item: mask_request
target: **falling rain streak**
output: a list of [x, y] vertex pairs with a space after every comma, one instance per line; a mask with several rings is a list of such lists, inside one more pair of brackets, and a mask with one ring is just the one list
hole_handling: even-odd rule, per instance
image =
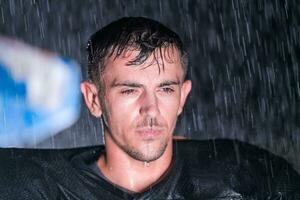
[[[300, 2], [295, 0], [257, 0], [253, 1], [237, 0], [226, 1], [216, 0], [187, 0], [161, 1], [163, 0], [144, 1], [98, 0], [91, 0], [74, 2], [66, 1], [44, 1], [0, 0], [0, 28], [1, 34], [21, 39], [35, 46], [45, 48], [76, 60], [82, 65], [83, 77], [86, 77], [85, 69], [86, 63], [85, 44], [90, 34], [110, 22], [122, 16], [146, 16], [160, 21], [176, 31], [183, 38], [189, 52], [191, 70], [188, 74], [193, 81], [193, 90], [186, 107], [180, 119], [175, 132], [192, 139], [223, 138], [237, 139], [261, 146], [288, 159], [300, 172], [300, 160], [298, 156], [300, 152], [300, 74], [299, 70], [300, 54]], [[101, 128], [101, 122], [90, 115], [83, 106], [82, 116], [77, 124], [44, 142], [36, 144], [35, 147], [71, 147], [98, 144], [102, 143]]]

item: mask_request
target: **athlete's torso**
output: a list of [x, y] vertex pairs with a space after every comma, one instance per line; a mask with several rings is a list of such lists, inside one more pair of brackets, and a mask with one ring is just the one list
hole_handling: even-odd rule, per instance
[[122, 189], [103, 178], [88, 166], [97, 160], [104, 147], [102, 146], [68, 150], [36, 150], [4, 149], [0, 150], [1, 165], [0, 170], [0, 191], [1, 199], [90, 199], [112, 200], [131, 199], [139, 200], [154, 199], [199, 199], [203, 200], [256, 199], [262, 200], [281, 199], [300, 199], [300, 177], [290, 166], [287, 162], [256, 147], [235, 141], [225, 140], [219, 140], [197, 141], [185, 140], [174, 142], [174, 156], [172, 165], [164, 178], [157, 184], [142, 193], [132, 193]]

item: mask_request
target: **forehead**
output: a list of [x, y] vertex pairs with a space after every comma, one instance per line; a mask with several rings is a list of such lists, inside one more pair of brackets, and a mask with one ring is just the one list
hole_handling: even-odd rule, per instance
[[180, 79], [183, 77], [184, 72], [181, 61], [181, 57], [179, 52], [176, 48], [172, 48], [163, 48], [155, 50], [144, 62], [137, 64], [131, 64], [136, 59], [140, 52], [140, 51], [128, 49], [121, 54], [117, 56], [113, 54], [106, 59], [105, 65], [105, 69], [103, 73], [103, 77], [122, 76], [118, 78], [124, 78], [128, 77], [137, 76], [144, 74], [167, 77], [176, 76]]

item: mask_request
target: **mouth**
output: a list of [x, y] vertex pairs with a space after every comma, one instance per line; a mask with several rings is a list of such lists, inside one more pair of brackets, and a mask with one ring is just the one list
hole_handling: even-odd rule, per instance
[[161, 136], [164, 130], [163, 128], [155, 127], [147, 127], [143, 128], [140, 128], [135, 131], [143, 138], [146, 139], [153, 139], [158, 137]]

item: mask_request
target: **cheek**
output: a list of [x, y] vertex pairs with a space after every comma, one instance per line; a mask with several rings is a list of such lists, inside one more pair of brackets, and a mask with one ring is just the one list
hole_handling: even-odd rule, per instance
[[134, 101], [130, 99], [118, 98], [113, 98], [113, 97], [107, 102], [111, 102], [106, 105], [108, 105], [110, 122], [113, 123], [121, 124], [126, 122], [127, 123], [134, 119], [137, 111], [136, 110], [135, 102]]
[[164, 99], [159, 102], [161, 102], [160, 109], [161, 113], [164, 117], [166, 120], [170, 121], [174, 121], [174, 118], [176, 121], [177, 115], [177, 111], [178, 113], [180, 101], [178, 100], [181, 99], [177, 96], [172, 96], [174, 97], [164, 98]]

